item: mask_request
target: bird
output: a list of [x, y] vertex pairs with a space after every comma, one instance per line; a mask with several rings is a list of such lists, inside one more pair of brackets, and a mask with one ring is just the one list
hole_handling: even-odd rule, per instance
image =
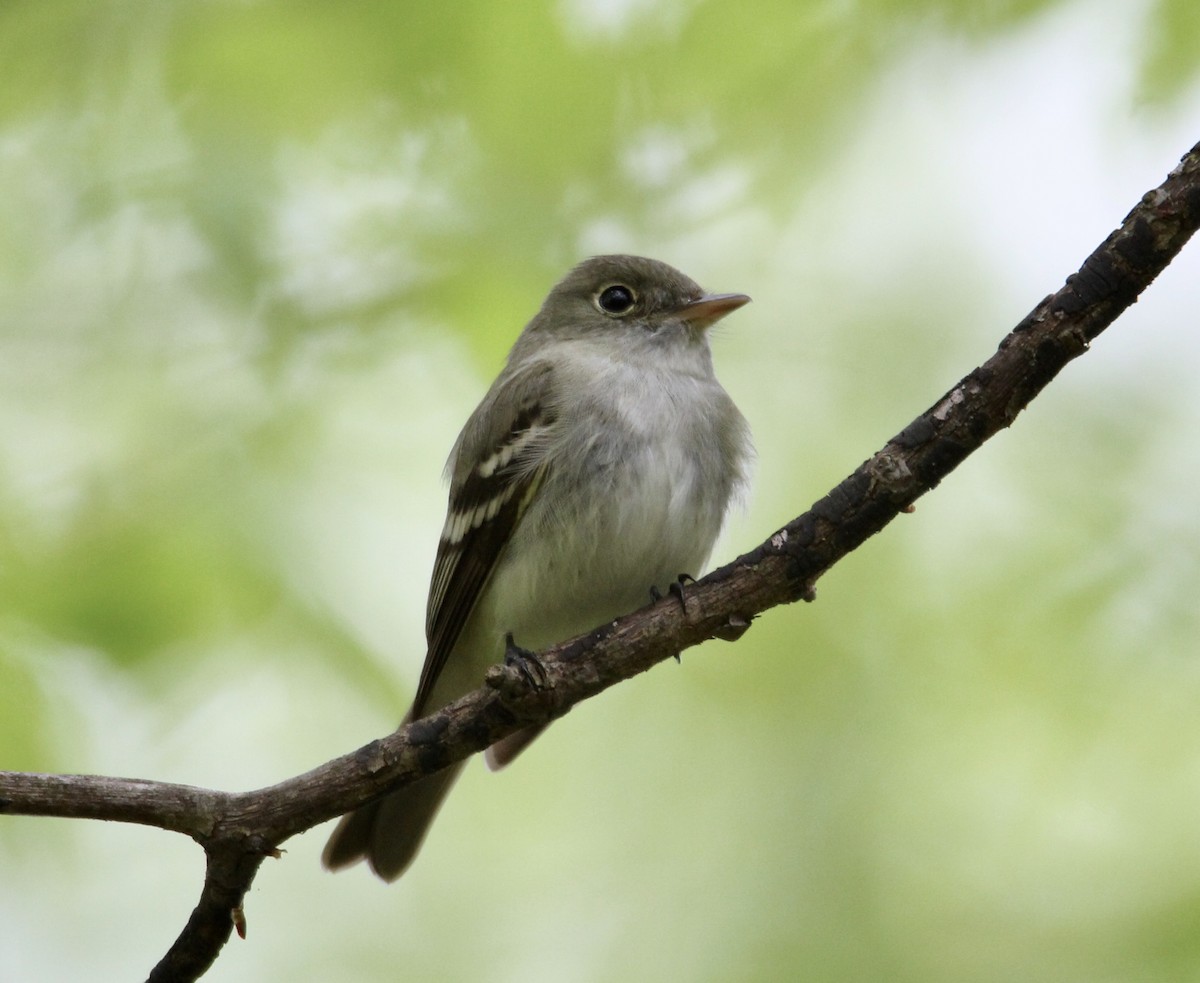
[[[555, 285], [514, 343], [504, 367], [462, 429], [445, 464], [450, 487], [447, 514], [437, 549], [427, 603], [425, 660], [406, 723], [432, 713], [482, 685], [486, 668], [503, 660], [513, 643], [534, 652], [630, 612], [686, 576], [703, 572], [730, 505], [745, 489], [752, 450], [748, 423], [715, 376], [707, 329], [751, 299], [742, 293], [710, 294], [667, 263], [638, 256], [602, 255], [583, 260]], [[408, 868], [464, 763], [460, 762], [370, 802], [340, 819], [322, 855], [324, 866], [335, 871], [364, 859], [380, 878], [393, 882]], [[511, 762], [545, 728], [543, 724], [520, 731], [492, 745], [484, 755], [493, 771]]]

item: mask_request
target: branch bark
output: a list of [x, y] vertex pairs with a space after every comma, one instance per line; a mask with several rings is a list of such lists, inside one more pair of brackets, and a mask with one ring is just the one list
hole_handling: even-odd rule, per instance
[[905, 511], [998, 430], [1006, 427], [1047, 384], [1125, 310], [1171, 261], [1200, 224], [1200, 147], [1198, 143], [1159, 187], [1149, 192], [1057, 292], [1046, 297], [1000, 342], [997, 352], [963, 379], [819, 501], [756, 548], [674, 595], [540, 654], [540, 685], [509, 667], [492, 667], [482, 688], [437, 713], [293, 779], [254, 792], [230, 793], [158, 782], [91, 776], [0, 773], [0, 814], [58, 816], [140, 823], [188, 834], [204, 848], [208, 862], [200, 899], [182, 932], [149, 977], [155, 981], [194, 981], [207, 970], [234, 929], [244, 932], [241, 903], [261, 863], [292, 836], [480, 750], [516, 730], [560, 716], [576, 704], [710, 637], [737, 638], [759, 613], [779, 604], [812, 599], [815, 582], [836, 562]]

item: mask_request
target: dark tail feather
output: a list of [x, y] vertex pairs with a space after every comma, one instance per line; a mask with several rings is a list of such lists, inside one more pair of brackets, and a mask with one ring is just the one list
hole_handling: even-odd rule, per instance
[[322, 856], [323, 865], [332, 871], [365, 859], [377, 875], [389, 882], [398, 878], [413, 861], [446, 795], [464, 765], [460, 762], [342, 817], [329, 839]]
[[485, 758], [490, 769], [498, 770], [510, 763], [547, 727], [547, 723], [522, 730], [502, 739], [489, 747], [485, 753]]
[[[365, 859], [377, 875], [389, 882], [398, 879], [413, 861], [444, 799], [465, 763], [460, 762], [342, 817], [329, 839], [322, 856], [323, 865], [330, 870], [337, 870]], [[520, 731], [492, 745], [485, 753], [490, 769], [498, 770], [511, 762], [544, 730], [545, 724]]]

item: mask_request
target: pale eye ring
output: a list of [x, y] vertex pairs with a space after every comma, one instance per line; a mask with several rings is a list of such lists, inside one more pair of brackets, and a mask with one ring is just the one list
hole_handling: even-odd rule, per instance
[[629, 313], [635, 306], [637, 299], [636, 292], [629, 286], [619, 283], [615, 283], [602, 288], [594, 297], [595, 306], [603, 313], [612, 316], [622, 316]]

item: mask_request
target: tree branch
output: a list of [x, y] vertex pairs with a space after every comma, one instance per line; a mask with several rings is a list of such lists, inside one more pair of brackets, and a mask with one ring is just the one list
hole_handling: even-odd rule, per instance
[[540, 654], [543, 677], [536, 686], [515, 670], [499, 666], [490, 669], [484, 687], [432, 715], [289, 781], [248, 793], [229, 793], [158, 782], [89, 776], [0, 773], [0, 814], [57, 816], [141, 823], [188, 834], [203, 847], [209, 860], [200, 900], [179, 937], [151, 974], [151, 981], [192, 981], [204, 973], [234, 929], [244, 933], [241, 903], [263, 859], [290, 837], [482, 749], [516, 730], [560, 716], [578, 703], [709, 637], [735, 638], [745, 631], [754, 616], [776, 605], [813, 597], [814, 584], [831, 566], [911, 506], [992, 435], [1009, 424], [1053, 378], [1134, 301], [1175, 256], [1200, 224], [1200, 143], [1157, 189], [1149, 192], [1061, 289], [1044, 299], [1000, 344], [996, 354], [968, 375], [823, 498], [753, 550], [672, 596]]

